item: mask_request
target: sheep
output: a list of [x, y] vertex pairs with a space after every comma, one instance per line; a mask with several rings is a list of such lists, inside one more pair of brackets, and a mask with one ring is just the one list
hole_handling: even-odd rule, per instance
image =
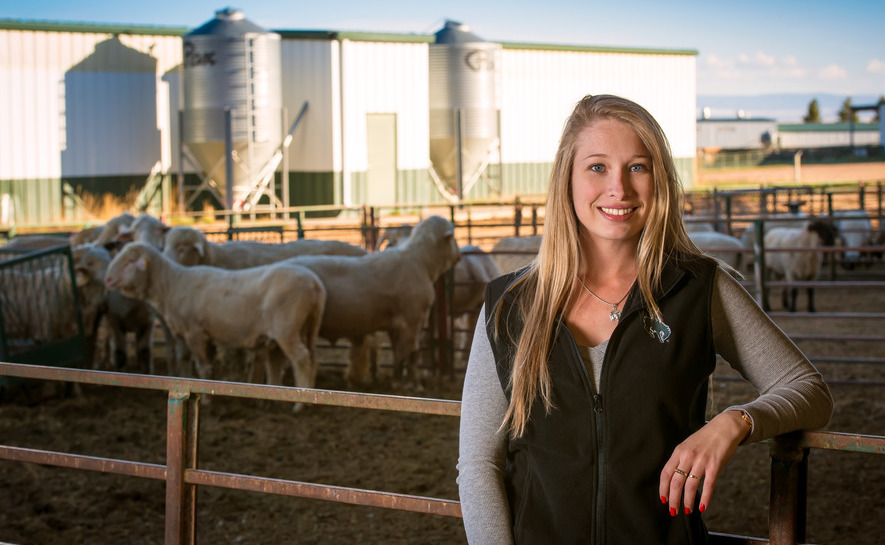
[[842, 265], [849, 270], [853, 269], [856, 264], [860, 263], [863, 256], [860, 248], [872, 245], [872, 226], [869, 214], [862, 209], [854, 210], [835, 210], [832, 215], [835, 221], [835, 227], [844, 246], [851, 248], [844, 251]]
[[434, 282], [446, 271], [455, 265], [461, 257], [454, 235], [454, 228], [450, 222], [439, 216], [431, 216], [421, 221], [413, 228], [411, 236], [402, 243], [381, 252], [375, 252], [362, 256], [320, 255], [302, 256], [285, 261], [305, 266], [314, 271], [323, 281], [327, 290], [326, 308], [319, 335], [334, 344], [338, 339], [345, 338], [351, 341], [350, 364], [344, 377], [350, 384], [365, 382], [367, 337], [377, 331], [387, 331], [393, 350], [393, 384], [398, 385], [405, 371], [408, 386], [419, 387], [414, 367], [419, 345], [419, 335], [435, 297]]
[[[151, 374], [155, 373], [150, 347], [155, 314], [150, 306], [145, 302], [130, 298], [116, 290], [108, 291], [105, 287], [104, 278], [112, 257], [105, 248], [86, 245], [75, 249], [75, 273], [78, 288], [81, 294], [85, 330], [88, 316], [92, 316], [95, 312], [91, 310], [100, 306], [114, 343], [113, 361], [117, 369], [121, 369], [125, 366], [127, 358], [127, 332], [134, 332], [136, 347], [136, 358], [140, 368]], [[97, 320], [93, 320], [92, 344], [94, 345], [95, 330], [98, 326]], [[95, 352], [94, 347], [89, 354]]]
[[165, 225], [162, 221], [148, 214], [142, 213], [128, 226], [122, 226], [114, 239], [116, 241], [128, 242], [131, 241], [149, 244], [160, 250], [164, 250], [164, 244], [165, 236], [170, 227]]
[[69, 243], [71, 247], [74, 247], [93, 242], [97, 239], [104, 227], [103, 223], [102, 225], [95, 226], [82, 229], [79, 231], [74, 232], [69, 235]]
[[364, 249], [341, 241], [302, 239], [284, 243], [265, 243], [254, 241], [231, 241], [220, 244], [209, 241], [202, 232], [191, 227], [178, 226], [170, 229], [166, 232], [164, 252], [166, 256], [180, 264], [187, 266], [198, 265], [209, 265], [225, 269], [242, 269], [272, 263], [300, 255], [326, 254], [360, 256], [367, 253]]
[[[281, 350], [292, 366], [297, 387], [314, 388], [316, 378], [316, 338], [324, 312], [326, 289], [315, 273], [291, 262], [286, 262], [234, 271], [205, 266], [186, 267], [171, 260], [149, 245], [141, 243], [132, 243], [125, 246], [110, 264], [105, 276], [105, 285], [110, 290], [118, 290], [126, 296], [145, 301], [163, 316], [172, 333], [183, 339], [194, 357], [200, 378], [207, 379], [212, 377], [211, 351], [215, 344], [233, 348], [253, 348], [266, 347]], [[268, 371], [268, 381], [275, 384], [281, 380], [281, 373]]]
[[[461, 258], [454, 267], [454, 289], [451, 313], [457, 315], [456, 320], [460, 322], [459, 327], [469, 331], [473, 330], [481, 306], [484, 299], [484, 291], [487, 283], [501, 274], [493, 257], [475, 245], [464, 245], [459, 248]], [[412, 227], [407, 224], [386, 229], [379, 240], [387, 243], [386, 248], [392, 248], [411, 234]], [[463, 341], [456, 344], [463, 359], [469, 352], [472, 341], [472, 334], [462, 335]]]
[[713, 231], [694, 231], [688, 232], [688, 236], [699, 249], [706, 254], [719, 260], [729, 266], [736, 271], [740, 270], [743, 255], [746, 250], [743, 243], [740, 239], [726, 234]]
[[535, 258], [540, 248], [542, 236], [528, 236], [526, 237], [504, 237], [498, 240], [493, 247], [491, 252], [501, 273], [505, 274], [522, 268], [530, 264]]
[[406, 224], [386, 228], [376, 242], [375, 249], [376, 251], [393, 246], [405, 239], [410, 235], [413, 226]]
[[458, 343], [462, 361], [466, 359], [470, 351], [473, 337], [472, 332], [484, 299], [484, 294], [486, 285], [501, 274], [497, 264], [492, 256], [473, 244], [460, 247], [462, 258], [454, 267], [454, 293], [453, 312], [459, 313], [460, 328], [468, 332], [462, 335], [462, 342]]
[[119, 215], [109, 220], [102, 228], [100, 234], [91, 243], [98, 246], [104, 246], [107, 244], [112, 243], [119, 232], [121, 228], [130, 226], [136, 219], [130, 212], [124, 212]]
[[[809, 221], [802, 227], [778, 227], [767, 230], [764, 240], [766, 250], [781, 248], [807, 248], [807, 251], [766, 252], [766, 268], [779, 276], [784, 277], [787, 283], [798, 281], [810, 281], [816, 279], [823, 260], [821, 252], [812, 250], [821, 246], [832, 246], [835, 241], [835, 231], [832, 224], [820, 220]], [[783, 306], [791, 312], [796, 312], [796, 303], [797, 287], [789, 290], [785, 287], [782, 293]], [[813, 288], [808, 288], [808, 312], [815, 312], [813, 296]]]

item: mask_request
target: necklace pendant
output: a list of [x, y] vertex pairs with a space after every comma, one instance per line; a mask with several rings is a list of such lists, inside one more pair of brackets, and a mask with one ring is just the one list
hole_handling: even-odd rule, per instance
[[621, 312], [616, 308], [618, 307], [614, 307], [610, 313], [609, 315], [610, 319], [610, 321], [617, 322], [618, 322], [621, 315]]

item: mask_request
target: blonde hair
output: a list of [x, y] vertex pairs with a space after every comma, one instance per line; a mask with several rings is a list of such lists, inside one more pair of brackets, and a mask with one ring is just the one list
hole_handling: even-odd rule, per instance
[[[637, 280], [641, 296], [653, 316], [660, 321], [661, 313], [653, 294], [659, 290], [664, 263], [671, 258], [679, 259], [703, 255], [687, 236], [682, 219], [683, 196], [668, 141], [659, 124], [644, 108], [632, 101], [612, 95], [588, 95], [578, 102], [565, 124], [550, 176], [546, 206], [544, 234], [537, 258], [513, 283], [507, 291], [519, 290], [520, 296], [517, 309], [525, 325], [516, 346], [510, 381], [511, 394], [509, 406], [502, 425], [515, 437], [523, 435], [534, 402], [539, 396], [548, 412], [552, 409], [550, 376], [547, 364], [556, 325], [574, 296], [574, 281], [582, 262], [579, 226], [572, 198], [571, 182], [578, 137], [587, 126], [600, 119], [614, 119], [633, 128], [652, 158], [653, 196], [648, 217], [637, 247]], [[502, 330], [501, 304], [495, 312], [495, 337], [499, 337]]]

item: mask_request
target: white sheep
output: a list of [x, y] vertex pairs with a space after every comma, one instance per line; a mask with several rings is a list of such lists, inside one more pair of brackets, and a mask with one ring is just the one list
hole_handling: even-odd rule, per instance
[[103, 225], [99, 234], [91, 243], [98, 246], [104, 246], [114, 241], [121, 228], [130, 226], [136, 219], [130, 212], [124, 212], [119, 215], [111, 219]]
[[431, 216], [418, 223], [413, 229], [410, 237], [395, 247], [361, 256], [319, 255], [297, 257], [285, 262], [299, 264], [311, 269], [321, 278], [327, 289], [326, 309], [319, 335], [334, 344], [338, 339], [349, 339], [351, 343], [350, 364], [344, 377], [351, 383], [366, 382], [367, 360], [367, 337], [377, 331], [387, 331], [393, 350], [394, 363], [393, 380], [396, 384], [402, 379], [404, 369], [411, 386], [420, 386], [415, 375], [415, 360], [419, 347], [419, 335], [435, 297], [434, 282], [446, 271], [456, 264], [461, 256], [454, 237], [454, 228], [450, 222], [439, 216]]
[[[232, 348], [259, 348], [264, 346], [281, 350], [292, 366], [297, 387], [314, 388], [317, 368], [315, 344], [324, 309], [326, 290], [318, 277], [308, 269], [289, 262], [232, 271], [208, 266], [185, 267], [170, 260], [149, 245], [132, 243], [124, 247], [111, 263], [105, 275], [105, 284], [109, 290], [119, 289], [124, 295], [148, 302], [165, 320], [173, 334], [182, 338], [195, 358], [200, 378], [211, 378], [212, 350], [216, 344]], [[277, 383], [281, 374], [268, 370], [268, 381]]]
[[525, 237], [504, 237], [498, 240], [493, 247], [491, 252], [498, 267], [502, 275], [523, 268], [532, 262], [535, 258], [540, 248], [542, 236], [527, 236]]
[[737, 271], [739, 271], [746, 249], [743, 243], [740, 239], [726, 234], [713, 231], [692, 231], [687, 233], [691, 240], [703, 253], [721, 261]]
[[501, 274], [494, 257], [473, 244], [460, 247], [462, 259], [454, 266], [454, 291], [453, 312], [458, 315], [459, 328], [468, 331], [461, 336], [461, 342], [457, 343], [462, 361], [466, 361], [470, 351], [473, 337], [472, 333], [480, 310], [484, 300], [484, 294], [486, 285]]
[[[779, 227], [766, 230], [764, 241], [766, 252], [766, 268], [790, 283], [797, 281], [811, 281], [817, 278], [823, 259], [821, 252], [813, 250], [822, 246], [833, 246], [835, 239], [835, 233], [832, 225], [823, 220], [808, 221], [803, 227]], [[782, 293], [783, 305], [791, 312], [796, 312], [796, 302], [797, 288], [784, 289]], [[814, 313], [813, 288], [808, 288], [808, 311]], [[804, 248], [808, 250], [792, 251], [771, 251], [780, 248]]]
[[[471, 333], [461, 335], [461, 341], [456, 340], [455, 344], [462, 359], [466, 359], [472, 343], [472, 333], [480, 309], [484, 299], [484, 291], [487, 283], [501, 274], [493, 257], [475, 245], [460, 246], [461, 258], [454, 267], [453, 275], [454, 287], [451, 313], [456, 316], [456, 326]], [[386, 229], [380, 238], [377, 247], [392, 248], [410, 236], [412, 227], [407, 224]]]
[[148, 244], [162, 251], [164, 247], [165, 236], [170, 227], [166, 225], [160, 220], [148, 214], [142, 213], [128, 226], [121, 226], [114, 240], [124, 242], [128, 242], [133, 241]]
[[850, 249], [844, 250], [842, 264], [847, 269], [851, 269], [865, 257], [859, 249], [872, 244], [873, 231], [870, 217], [866, 210], [857, 209], [855, 210], [835, 210], [832, 215], [835, 221], [835, 226], [843, 245]]
[[302, 255], [315, 255], [320, 254], [361, 256], [367, 253], [364, 249], [342, 241], [311, 239], [301, 239], [284, 243], [266, 243], [255, 241], [231, 241], [219, 244], [208, 240], [202, 232], [191, 227], [175, 226], [166, 232], [164, 253], [167, 257], [185, 266], [200, 265], [209, 265], [225, 269], [240, 269], [263, 265]]

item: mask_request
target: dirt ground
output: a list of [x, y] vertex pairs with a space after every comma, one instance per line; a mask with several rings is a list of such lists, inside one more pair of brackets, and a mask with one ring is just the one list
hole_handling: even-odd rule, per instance
[[[204, 469], [457, 500], [456, 471], [458, 436], [458, 418], [316, 406], [294, 416], [288, 404], [217, 398], [202, 412], [199, 466]], [[163, 542], [165, 489], [160, 481], [0, 461], [0, 541], [22, 545], [55, 544], [158, 544]], [[460, 519], [338, 504], [329, 502], [200, 487], [198, 495], [197, 532], [199, 543], [300, 544], [466, 544]], [[48, 396], [35, 403], [0, 403], [0, 444], [165, 464], [165, 393], [85, 386], [81, 397]], [[813, 451], [809, 462], [807, 543], [875, 545], [882, 542], [882, 522], [885, 518], [885, 455]], [[759, 444], [742, 447], [721, 475], [705, 518], [710, 531], [766, 537], [770, 484], [768, 447]], [[828, 430], [885, 436], [885, 367], [878, 363], [818, 363], [819, 368], [829, 382], [837, 405]], [[881, 312], [885, 305], [885, 289], [818, 289], [816, 302], [819, 312]], [[777, 318], [787, 334], [828, 333], [881, 336], [881, 320]], [[883, 341], [796, 341], [813, 359], [837, 356], [883, 358]], [[341, 351], [323, 350], [317, 388], [345, 390], [341, 365]], [[714, 411], [755, 395], [747, 384], [722, 378], [714, 381]], [[459, 400], [463, 372], [450, 379], [429, 382], [424, 397]], [[885, 264], [841, 276], [857, 280], [885, 278]], [[380, 381], [366, 391], [393, 394], [382, 366]], [[885, 164], [879, 164], [879, 179], [885, 177]], [[719, 369], [716, 377], [728, 377], [728, 369]], [[137, 372], [132, 362], [125, 370]], [[779, 310], [777, 292], [772, 301]], [[227, 370], [235, 378], [239, 370]]]

